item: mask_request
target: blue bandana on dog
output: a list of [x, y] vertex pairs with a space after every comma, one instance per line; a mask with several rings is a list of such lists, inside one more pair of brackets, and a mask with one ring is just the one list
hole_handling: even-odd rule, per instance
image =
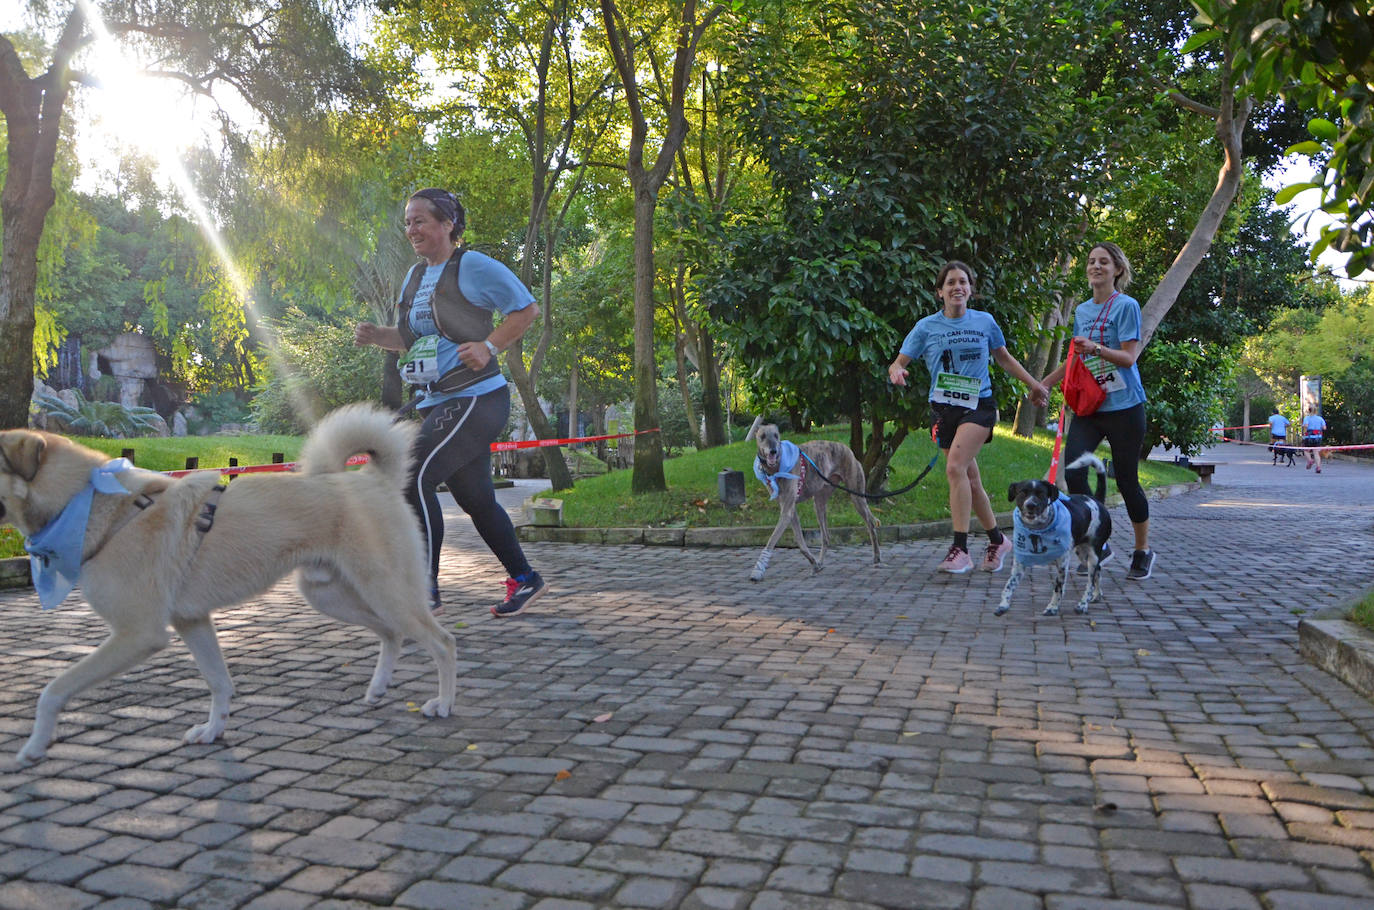
[[799, 447], [794, 443], [785, 440], [780, 442], [779, 449], [779, 468], [775, 474], [770, 475], [764, 472], [762, 458], [756, 457], [754, 464], [754, 471], [756, 476], [768, 489], [770, 493], [770, 500], [776, 499], [778, 495], [777, 478], [784, 478], [800, 480], [803, 475], [798, 473], [793, 473], [793, 469], [797, 467], [801, 455]]
[[43, 610], [53, 609], [64, 600], [79, 580], [86, 528], [95, 492], [128, 495], [129, 491], [116, 479], [116, 475], [132, 468], [133, 464], [126, 458], [119, 458], [92, 469], [90, 481], [49, 524], [25, 541], [25, 549], [31, 556], [31, 574]]
[[1023, 524], [1019, 510], [1012, 510], [1014, 557], [1018, 563], [1025, 565], [1046, 565], [1063, 556], [1072, 545], [1072, 518], [1063, 499], [1056, 499], [1050, 506], [1052, 517], [1050, 524], [1044, 528], [1030, 529]]

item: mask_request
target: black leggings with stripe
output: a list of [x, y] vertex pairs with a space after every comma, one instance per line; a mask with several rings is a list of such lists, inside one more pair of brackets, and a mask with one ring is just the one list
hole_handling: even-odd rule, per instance
[[419, 517], [422, 537], [428, 546], [431, 580], [437, 579], [444, 526], [436, 487], [445, 482], [458, 505], [469, 515], [478, 533], [512, 578], [530, 570], [508, 512], [497, 502], [490, 463], [490, 445], [506, 426], [510, 411], [509, 386], [480, 395], [453, 399], [428, 408], [414, 447], [414, 474], [406, 487], [406, 498]]
[[[1065, 440], [1063, 464], [1069, 465], [1085, 452], [1094, 452], [1104, 438], [1109, 441], [1116, 486], [1123, 498], [1130, 519], [1134, 524], [1149, 520], [1149, 505], [1138, 478], [1138, 468], [1146, 427], [1145, 406], [1141, 403], [1129, 408], [1074, 417], [1071, 422]], [[1089, 494], [1088, 469], [1065, 470], [1064, 479], [1070, 493]]]

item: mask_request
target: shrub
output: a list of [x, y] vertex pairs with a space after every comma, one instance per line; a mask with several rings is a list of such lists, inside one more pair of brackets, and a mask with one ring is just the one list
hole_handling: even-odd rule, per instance
[[253, 414], [262, 432], [295, 435], [303, 434], [322, 414], [341, 405], [360, 400], [380, 400], [383, 355], [378, 348], [354, 346], [352, 327], [321, 322], [292, 307], [271, 326], [277, 333], [277, 356], [268, 359], [267, 377], [257, 390], [252, 403]]
[[74, 407], [56, 396], [40, 395], [35, 399], [50, 425], [56, 424], [71, 434], [119, 438], [135, 437], [158, 431], [162, 422], [155, 409], [144, 407], [128, 408], [117, 402], [87, 400], [78, 389], [72, 389], [76, 402]]

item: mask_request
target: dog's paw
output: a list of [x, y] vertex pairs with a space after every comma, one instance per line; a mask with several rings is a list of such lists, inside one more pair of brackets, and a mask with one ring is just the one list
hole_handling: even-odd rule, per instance
[[1086, 615], [1089, 611], [1089, 607], [1087, 602], [1082, 602], [1076, 605], [1075, 610], [1079, 614]]
[[363, 698], [363, 703], [369, 705], [375, 705], [379, 703], [385, 695], [386, 691], [385, 687], [375, 690], [369, 687]]
[[756, 569], [751, 573], [749, 577], [752, 582], [759, 582], [764, 578], [764, 573]]
[[20, 768], [24, 768], [32, 766], [42, 760], [46, 757], [46, 746], [36, 745], [31, 742], [20, 749], [16, 756], [16, 762]]
[[218, 721], [211, 721], [191, 727], [183, 736], [183, 742], [187, 744], [209, 744], [215, 742], [223, 732], [226, 724], [222, 719]]
[[1052, 606], [1048, 606], [1042, 613], [1043, 616], [1059, 616], [1059, 608], [1056, 604]]
[[446, 702], [442, 697], [435, 697], [426, 702], [422, 707], [421, 712], [425, 717], [449, 717], [451, 710], [451, 704]]
[[999, 604], [994, 611], [994, 616], [1001, 616], [1010, 610], [1010, 604]]

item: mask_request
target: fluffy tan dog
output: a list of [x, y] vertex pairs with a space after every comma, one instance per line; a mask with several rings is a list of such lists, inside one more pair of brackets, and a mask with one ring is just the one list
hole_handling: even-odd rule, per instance
[[[34, 731], [17, 756], [22, 765], [42, 760], [55, 732], [57, 715], [72, 696], [134, 666], [169, 644], [169, 626], [182, 637], [211, 689], [209, 719], [186, 732], [185, 743], [210, 743], [224, 732], [233, 688], [211, 621], [211, 612], [257, 596], [293, 569], [304, 599], [325, 615], [373, 630], [381, 639], [381, 653], [363, 701], [375, 704], [387, 690], [404, 639], [417, 640], [438, 665], [439, 694], [422, 706], [425, 716], [449, 716], [457, 690], [455, 642], [429, 613], [427, 574], [416, 518], [402, 497], [414, 430], [410, 424], [394, 424], [390, 413], [369, 405], [351, 405], [323, 419], [304, 444], [299, 473], [242, 475], [220, 493], [214, 471], [176, 479], [136, 468], [112, 475], [127, 492], [94, 492], [80, 553], [79, 578], [86, 600], [112, 629], [107, 641], [49, 683], [38, 700]], [[11, 523], [29, 538], [41, 531], [92, 483], [92, 472], [111, 459], [49, 432], [0, 431], [0, 521]], [[362, 470], [345, 471], [346, 460], [358, 452], [370, 456]]]

